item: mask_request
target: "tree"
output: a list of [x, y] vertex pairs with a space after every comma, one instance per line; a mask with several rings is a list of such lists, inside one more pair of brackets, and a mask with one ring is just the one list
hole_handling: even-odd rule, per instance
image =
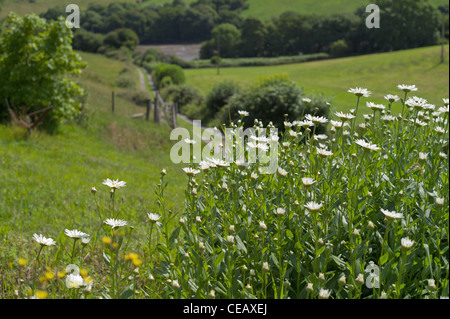
[[235, 49], [236, 45], [238, 44], [240, 39], [241, 33], [235, 26], [231, 24], [225, 23], [226, 24], [221, 24], [215, 27], [212, 31], [212, 40], [215, 45], [217, 49], [217, 55], [220, 57], [233, 57], [237, 56]]
[[[436, 44], [439, 36], [438, 32], [440, 24], [439, 14], [437, 9], [430, 4], [427, 0], [404, 0], [400, 1], [392, 0], [376, 0], [375, 4], [379, 6], [380, 12], [380, 28], [374, 28], [370, 29], [365, 26], [365, 23], [361, 23], [359, 27], [359, 37], [353, 47], [359, 47], [361, 43], [366, 42], [369, 47], [367, 51], [376, 52], [399, 50], [432, 45]], [[365, 7], [357, 10], [356, 14], [361, 17], [366, 17]]]
[[104, 42], [105, 45], [110, 47], [117, 48], [124, 46], [130, 49], [130, 50], [134, 50], [139, 43], [139, 39], [135, 32], [131, 29], [125, 28], [121, 28], [111, 32], [105, 37]]
[[60, 17], [55, 21], [48, 22], [34, 14], [20, 17], [11, 11], [7, 17], [1, 29], [0, 38], [0, 95], [2, 99], [0, 103], [0, 113], [5, 117], [6, 109], [5, 97], [11, 105], [15, 105], [17, 113], [26, 114], [51, 106], [55, 107], [45, 119], [44, 123], [47, 128], [53, 127], [65, 119], [69, 119], [76, 115], [82, 107], [80, 99], [84, 92], [71, 77], [79, 74], [86, 65], [78, 54], [74, 52], [71, 45], [72, 37], [72, 30], [66, 27], [64, 18]]
[[249, 17], [244, 20], [241, 30], [241, 39], [239, 47], [240, 56], [251, 57], [264, 56], [265, 50], [265, 44], [267, 33], [267, 29], [265, 25], [262, 21], [258, 19], [253, 17]]

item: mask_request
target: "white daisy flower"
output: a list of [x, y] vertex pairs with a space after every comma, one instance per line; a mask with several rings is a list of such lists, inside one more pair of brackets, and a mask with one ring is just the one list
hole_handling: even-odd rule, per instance
[[359, 139], [355, 141], [356, 144], [368, 150], [377, 151], [381, 149], [374, 144], [369, 143], [361, 139]]
[[444, 107], [440, 107], [438, 110], [438, 112], [443, 113], [449, 114], [449, 106], [448, 104]]
[[205, 161], [201, 161], [199, 164], [199, 168], [204, 171], [207, 170], [209, 170], [211, 166], [209, 165], [211, 164]]
[[368, 102], [366, 103], [367, 107], [368, 107], [375, 111], [380, 111], [385, 109], [386, 107], [382, 104], [376, 104], [372, 102]]
[[328, 139], [328, 136], [324, 134], [316, 134], [313, 136], [314, 140], [324, 140]]
[[321, 288], [319, 292], [318, 298], [321, 299], [327, 299], [329, 298], [331, 294], [331, 290], [329, 290]]
[[352, 88], [347, 91], [350, 93], [352, 93], [359, 97], [361, 96], [368, 97], [371, 95], [371, 92], [369, 91], [365, 88], [355, 87], [357, 88]]
[[77, 230], [76, 229], [72, 230], [65, 229], [65, 234], [69, 237], [76, 239], [80, 239], [83, 238], [91, 236], [87, 234]]
[[350, 120], [355, 118], [355, 116], [354, 115], [350, 113], [336, 112], [335, 115], [340, 118], [340, 119], [345, 121], [346, 120]]
[[311, 99], [307, 98], [302, 98], [303, 103], [309, 104], [310, 102], [311, 104]]
[[79, 288], [83, 286], [84, 286], [84, 281], [81, 275], [72, 273], [66, 276], [66, 284], [68, 288]]
[[313, 201], [308, 202], [305, 206], [304, 204], [304, 207], [311, 211], [316, 211], [320, 210], [323, 206], [320, 202], [320, 204]]
[[276, 214], [279, 216], [281, 216], [285, 214], [285, 209], [281, 208], [277, 208], [276, 210]]
[[159, 214], [151, 213], [147, 213], [148, 219], [149, 217], [150, 222], [154, 223], [158, 221], [161, 217]]
[[410, 240], [409, 237], [406, 237], [401, 239], [401, 244], [402, 248], [408, 250], [413, 246], [414, 242], [415, 241]]
[[380, 118], [384, 121], [387, 122], [391, 122], [396, 120], [397, 118], [395, 116], [389, 115], [384, 115]]
[[282, 168], [280, 167], [278, 167], [278, 174], [279, 174], [284, 177], [285, 176], [289, 173], [288, 172]]
[[[206, 160], [210, 163], [214, 164], [215, 166], [226, 167], [230, 165], [231, 164], [221, 159], [219, 159], [212, 157], [214, 158], [209, 158]], [[213, 167], [212, 165], [211, 167]]]
[[420, 120], [418, 119], [414, 119], [416, 120], [409, 120], [413, 123], [418, 127], [423, 127], [427, 126], [427, 123]]
[[127, 225], [127, 222], [123, 220], [117, 219], [107, 219], [103, 222], [106, 224], [112, 227], [112, 229], [117, 228], [119, 228]]
[[388, 95], [384, 96], [384, 99], [388, 100], [390, 102], [396, 102], [400, 100], [400, 98], [396, 95], [386, 94]]
[[56, 242], [51, 238], [47, 238], [42, 235], [43, 234], [37, 235], [36, 232], [33, 236], [33, 238], [36, 242], [42, 246], [51, 246], [56, 244]]
[[328, 119], [324, 118], [326, 117], [318, 116], [313, 116], [310, 114], [306, 114], [305, 117], [307, 120], [313, 122], [315, 124], [323, 124], [328, 122]]
[[417, 109], [425, 109], [425, 105], [427, 104], [427, 100], [416, 96], [412, 96], [414, 97], [407, 98], [409, 99], [404, 103], [410, 107], [413, 107]]
[[103, 185], [105, 185], [114, 189], [118, 189], [126, 186], [126, 182], [117, 180], [112, 180], [108, 178], [107, 179], [103, 181]]
[[296, 126], [305, 128], [315, 126], [315, 125], [312, 121], [308, 121], [306, 120], [304, 121], [295, 121], [293, 122]]
[[310, 186], [316, 182], [313, 178], [307, 177], [303, 177], [302, 180], [303, 185], [306, 186]]
[[405, 92], [417, 91], [419, 89], [414, 86], [416, 85], [409, 85], [401, 84], [397, 86], [399, 89], [404, 91]]
[[381, 209], [381, 212], [389, 219], [398, 219], [403, 218], [403, 214], [401, 213], [396, 213], [395, 211], [391, 211], [383, 209]]
[[188, 167], [184, 168], [183, 169], [188, 176], [192, 176], [197, 174], [200, 173], [200, 170], [198, 170]]
[[83, 245], [87, 245], [90, 241], [90, 237], [85, 237], [81, 239], [81, 241]]
[[240, 110], [239, 112], [238, 110], [238, 114], [242, 117], [244, 117], [249, 116], [249, 112]]
[[322, 148], [318, 148], [316, 147], [317, 154], [322, 157], [327, 157], [333, 155], [333, 153], [327, 150]]
[[449, 106], [449, 98], [444, 98], [442, 99], [443, 101], [445, 106]]

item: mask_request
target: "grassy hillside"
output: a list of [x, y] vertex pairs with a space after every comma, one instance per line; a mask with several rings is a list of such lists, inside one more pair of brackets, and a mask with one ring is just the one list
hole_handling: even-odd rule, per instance
[[[293, 11], [305, 14], [330, 15], [331, 14], [347, 14], [354, 13], [358, 7], [365, 6], [374, 2], [361, 0], [339, 0], [327, 1], [305, 0], [279, 0], [275, 1], [271, 0], [249, 0], [249, 9], [243, 12], [244, 16], [253, 16], [265, 19], [269, 19], [274, 16], [277, 16], [286, 11]], [[448, 1], [444, 0], [429, 0], [430, 3], [436, 6], [448, 4]]]
[[91, 222], [97, 218], [94, 199], [90, 191], [94, 185], [98, 191], [98, 198], [107, 199], [109, 188], [101, 184], [106, 178], [119, 179], [127, 182], [127, 186], [119, 191], [118, 203], [124, 218], [144, 223], [147, 219], [145, 214], [156, 210], [154, 191], [162, 169], [167, 168], [168, 187], [166, 191], [170, 200], [167, 204], [175, 213], [182, 210], [183, 189], [186, 181], [180, 167], [171, 163], [169, 156], [172, 143], [169, 138], [170, 128], [164, 124], [159, 125], [139, 119], [130, 118], [132, 114], [143, 112], [142, 108], [121, 97], [125, 91], [116, 88], [116, 103], [114, 115], [111, 111], [111, 92], [115, 79], [125, 64], [99, 55], [81, 53], [82, 57], [88, 64], [81, 77], [81, 83], [89, 94], [87, 108], [90, 119], [85, 125], [63, 125], [57, 134], [51, 135], [37, 132], [27, 139], [23, 137], [22, 130], [10, 126], [0, 125], [0, 181], [0, 237], [3, 243], [0, 247], [2, 256], [17, 256], [28, 247], [22, 245], [23, 241], [29, 243], [33, 232], [45, 233], [54, 238], [62, 237], [65, 228], [74, 228], [93, 234], [94, 230]]
[[333, 98], [332, 103], [339, 110], [347, 111], [355, 106], [355, 97], [346, 91], [353, 87], [364, 87], [373, 92], [371, 101], [382, 103], [384, 94], [397, 94], [401, 92], [395, 87], [399, 84], [414, 84], [420, 89], [416, 94], [439, 106], [442, 102], [442, 98], [449, 96], [449, 65], [448, 46], [446, 46], [446, 60], [444, 64], [440, 64], [440, 46], [422, 48], [395, 52], [311, 62], [276, 66], [258, 67], [222, 68], [218, 77], [215, 69], [190, 69], [185, 71], [188, 83], [200, 88], [204, 94], [208, 93], [216, 83], [226, 80], [233, 80], [245, 84], [249, 83], [263, 76], [283, 73], [287, 75], [308, 93], [322, 93], [326, 96]]

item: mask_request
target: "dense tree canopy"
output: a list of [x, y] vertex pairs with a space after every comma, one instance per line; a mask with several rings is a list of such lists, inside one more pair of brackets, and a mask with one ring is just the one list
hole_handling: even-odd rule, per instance
[[[73, 116], [81, 109], [79, 98], [84, 92], [71, 77], [74, 75], [78, 75], [85, 66], [79, 55], [74, 52], [71, 45], [73, 31], [65, 26], [65, 22], [63, 18], [48, 23], [34, 14], [20, 17], [10, 12], [1, 29], [0, 38], [0, 96], [7, 99], [11, 104], [16, 106], [16, 112], [22, 114], [32, 112], [50, 106], [55, 107], [46, 119], [48, 123], [55, 123]], [[0, 103], [0, 114], [6, 115], [6, 103], [3, 99]]]

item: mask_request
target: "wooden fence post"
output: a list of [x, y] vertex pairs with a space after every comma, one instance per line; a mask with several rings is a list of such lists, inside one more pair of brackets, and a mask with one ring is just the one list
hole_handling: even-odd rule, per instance
[[150, 113], [151, 105], [151, 99], [149, 99], [147, 104], [146, 115], [146, 119], [148, 122]]
[[173, 128], [176, 128], [177, 126], [177, 111], [178, 107], [177, 103], [173, 103], [175, 104], [172, 104], [172, 112], [171, 112], [172, 114]]
[[159, 118], [158, 101], [157, 97], [155, 94], [154, 109], [154, 122], [159, 124]]
[[112, 113], [114, 113], [115, 107], [115, 95], [113, 90], [112, 93], [112, 107], [111, 105], [112, 109]]

